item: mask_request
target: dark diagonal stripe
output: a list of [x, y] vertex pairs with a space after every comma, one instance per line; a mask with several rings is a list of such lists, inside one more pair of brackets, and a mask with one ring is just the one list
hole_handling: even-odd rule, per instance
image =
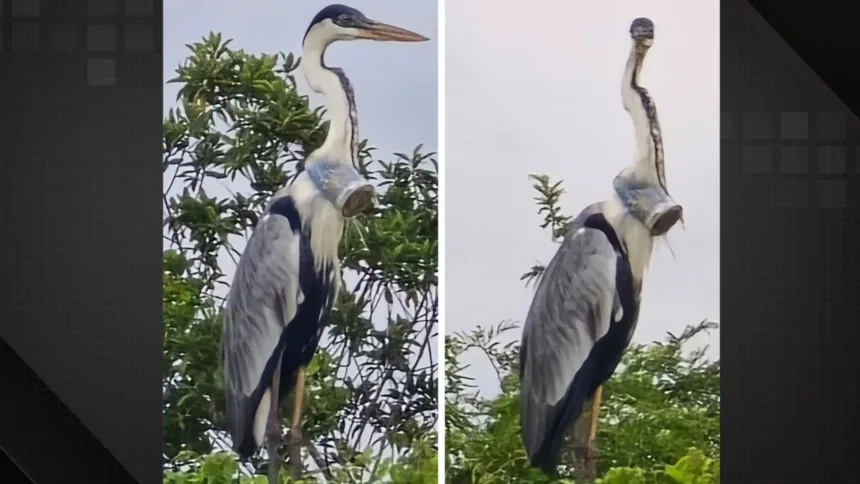
[[[0, 339], [0, 381], [2, 385], [0, 392], [0, 448], [37, 484], [84, 482], [91, 484], [132, 484], [136, 482], [131, 476], [66, 406], [27, 365], [4, 340]], [[20, 482], [13, 477], [10, 481], [5, 480], [8, 474], [0, 478], [0, 482]]]
[[764, 18], [777, 33], [843, 102], [856, 116], [860, 110], [860, 90], [856, 89], [860, 81], [860, 70], [850, 68], [860, 57], [860, 45], [856, 40], [856, 17], [852, 15], [839, 15], [836, 2], [799, 3], [791, 5], [779, 0], [749, 0], [749, 4]]
[[4, 482], [28, 484], [33, 482], [11, 459], [0, 447], [0, 475], [4, 476]]

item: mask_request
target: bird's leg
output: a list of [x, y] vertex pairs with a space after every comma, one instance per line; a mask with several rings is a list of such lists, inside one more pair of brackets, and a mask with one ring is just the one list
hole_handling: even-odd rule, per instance
[[587, 471], [586, 466], [588, 454], [587, 449], [587, 445], [588, 427], [590, 422], [583, 418], [577, 419], [571, 430], [571, 460], [575, 479], [577, 482], [581, 480], [587, 481]]
[[305, 378], [305, 369], [303, 367], [298, 370], [294, 392], [294, 402], [293, 413], [291, 421], [290, 438], [290, 459], [293, 465], [293, 476], [296, 480], [301, 479], [303, 469], [301, 457], [301, 443], [302, 439], [301, 432], [301, 420]]
[[278, 413], [280, 373], [281, 364], [278, 362], [275, 367], [273, 374], [272, 382], [270, 386], [270, 409], [267, 422], [266, 436], [268, 459], [268, 480], [269, 484], [279, 484], [279, 473], [281, 461], [279, 455], [279, 448], [282, 443], [283, 437], [279, 421]]
[[590, 415], [590, 422], [586, 447], [586, 467], [591, 479], [596, 478], [596, 465], [597, 451], [595, 443], [602, 392], [602, 385], [596, 390], [592, 399], [592, 407]]

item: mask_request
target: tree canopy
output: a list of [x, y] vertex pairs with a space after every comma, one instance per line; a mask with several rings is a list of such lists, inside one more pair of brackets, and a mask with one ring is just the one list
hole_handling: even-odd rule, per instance
[[[300, 61], [291, 54], [253, 54], [234, 48], [217, 33], [189, 46], [189, 55], [170, 82], [181, 84], [176, 105], [163, 122], [164, 217], [164, 394], [163, 409], [165, 482], [233, 482], [236, 474], [264, 483], [265, 463], [256, 459], [242, 467], [231, 452], [225, 431], [223, 386], [219, 357], [221, 315], [233, 268], [269, 197], [299, 168], [306, 155], [322, 144], [327, 130], [323, 108], [311, 106], [308, 98], [297, 91], [293, 74]], [[364, 140], [360, 146], [360, 172], [377, 186], [380, 195], [378, 208], [347, 223], [340, 250], [345, 288], [337, 299], [329, 330], [307, 372], [302, 428], [304, 448], [301, 465], [306, 482], [436, 482], [437, 360], [437, 165], [435, 154], [418, 148], [383, 159], [375, 158], [375, 150]], [[288, 416], [289, 400], [280, 414]]]

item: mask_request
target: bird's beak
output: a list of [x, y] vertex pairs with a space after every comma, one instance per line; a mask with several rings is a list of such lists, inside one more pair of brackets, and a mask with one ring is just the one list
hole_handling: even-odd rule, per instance
[[381, 41], [416, 42], [421, 42], [429, 40], [429, 38], [408, 30], [380, 22], [369, 20], [359, 28], [360, 31], [359, 38]]

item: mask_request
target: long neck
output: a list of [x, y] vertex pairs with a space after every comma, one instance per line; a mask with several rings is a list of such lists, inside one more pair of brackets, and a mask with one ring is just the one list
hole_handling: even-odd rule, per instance
[[358, 153], [358, 123], [353, 90], [347, 78], [341, 69], [327, 67], [324, 62], [324, 53], [328, 43], [323, 41], [312, 32], [305, 41], [301, 65], [307, 82], [313, 91], [324, 95], [330, 123], [328, 133], [323, 145], [308, 157], [307, 163], [312, 163], [320, 159], [357, 165]]
[[640, 291], [649, 266], [653, 245], [653, 238], [648, 230], [635, 216], [630, 213], [626, 204], [614, 194], [610, 199], [602, 203], [599, 208], [603, 213], [608, 222], [612, 225], [625, 247], [630, 264], [637, 294]]
[[664, 155], [662, 139], [662, 133], [655, 105], [647, 90], [638, 84], [641, 70], [648, 47], [638, 45], [634, 40], [634, 45], [629, 56], [625, 69], [622, 82], [622, 97], [624, 108], [630, 115], [633, 121], [637, 148], [636, 160], [633, 168], [636, 178], [643, 182], [658, 183], [667, 192], [664, 167]]

